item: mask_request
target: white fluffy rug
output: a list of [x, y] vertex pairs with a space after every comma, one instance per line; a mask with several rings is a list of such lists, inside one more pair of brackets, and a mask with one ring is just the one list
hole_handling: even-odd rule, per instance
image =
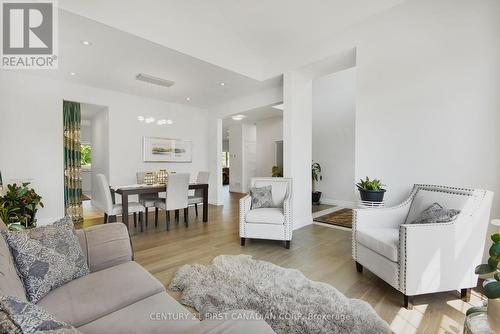
[[171, 283], [170, 290], [182, 291], [181, 303], [195, 308], [203, 317], [235, 309], [253, 310], [263, 317], [276, 333], [349, 333], [370, 334], [389, 333], [390, 329], [386, 322], [380, 318], [369, 304], [361, 300], [348, 298], [329, 284], [309, 280], [299, 270], [282, 268], [266, 261], [258, 261], [247, 255], [230, 256], [222, 254], [214, 259], [212, 265], [186, 265], [180, 268]]

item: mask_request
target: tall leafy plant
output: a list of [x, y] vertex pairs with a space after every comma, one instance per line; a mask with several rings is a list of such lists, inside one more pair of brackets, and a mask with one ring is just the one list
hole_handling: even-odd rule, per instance
[[475, 273], [482, 276], [484, 278], [489, 278], [484, 285], [484, 290], [485, 294], [489, 299], [493, 299], [500, 298], [500, 233], [496, 233], [491, 236], [491, 240], [494, 241], [489, 250], [489, 258], [487, 264], [482, 264], [478, 265], [475, 269]]
[[13, 184], [7, 186], [7, 191], [4, 195], [0, 197], [0, 217], [9, 227], [13, 229], [20, 225], [25, 228], [30, 228], [36, 226], [36, 221], [35, 216], [38, 209], [44, 205], [41, 201], [41, 196], [36, 193], [35, 190], [29, 187], [29, 183], [22, 183], [21, 185]]
[[315, 191], [316, 187], [316, 183], [321, 180], [322, 180], [322, 171], [321, 166], [320, 164], [316, 162], [317, 163], [312, 163], [311, 167], [312, 173], [312, 188], [313, 192]]

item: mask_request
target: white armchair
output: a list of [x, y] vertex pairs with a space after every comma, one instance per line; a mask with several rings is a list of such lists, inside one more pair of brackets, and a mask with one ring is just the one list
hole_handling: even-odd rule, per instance
[[251, 209], [251, 197], [248, 195], [240, 199], [240, 231], [241, 245], [244, 246], [246, 238], [278, 240], [285, 241], [285, 247], [289, 250], [292, 237], [293, 228], [291, 203], [292, 191], [292, 180], [289, 178], [279, 178], [264, 177], [260, 178], [253, 178], [251, 182], [251, 187], [257, 187], [272, 186], [273, 208], [265, 208]]
[[[461, 298], [467, 301], [470, 297], [470, 288], [477, 286], [477, 277], [473, 270], [482, 260], [493, 195], [491, 191], [430, 185], [415, 185], [408, 199], [398, 206], [387, 208], [354, 210], [352, 234], [352, 255], [359, 273], [365, 267], [404, 294], [404, 307], [411, 309], [414, 295], [456, 290], [461, 290]], [[460, 213], [455, 220], [447, 223], [423, 224], [410, 224], [421, 212], [436, 202], [447, 208], [460, 209]]]

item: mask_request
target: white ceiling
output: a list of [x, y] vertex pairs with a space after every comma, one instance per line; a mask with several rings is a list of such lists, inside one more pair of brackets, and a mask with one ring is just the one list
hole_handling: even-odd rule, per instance
[[[243, 96], [282, 84], [281, 76], [265, 81], [258, 81], [170, 49], [130, 34], [75, 14], [59, 10], [59, 70], [34, 71], [30, 74], [47, 76], [92, 86], [184, 104], [206, 108]], [[175, 85], [169, 88], [138, 81], [134, 78], [139, 72], [174, 81]], [[82, 39], [89, 41], [93, 44], [87, 47], [81, 44]], [[69, 72], [75, 72], [76, 76], [71, 76]], [[185, 101], [188, 96], [191, 101]], [[224, 86], [219, 85], [224, 82]]]
[[126, 0], [59, 0], [60, 7], [189, 55], [256, 79], [268, 78], [273, 72], [271, 68], [263, 72], [264, 64], [277, 63], [307, 48], [311, 48], [325, 42], [329, 37], [346, 28], [401, 3], [406, 0], [209, 0]]
[[254, 109], [238, 114], [239, 115], [244, 115], [245, 117], [242, 121], [232, 120], [232, 115], [224, 119], [223, 120], [223, 138], [228, 140], [228, 131], [230, 126], [234, 124], [249, 123], [254, 123], [258, 121], [272, 118], [277, 117], [283, 117], [283, 111], [279, 109], [274, 108], [271, 106], [266, 106]]

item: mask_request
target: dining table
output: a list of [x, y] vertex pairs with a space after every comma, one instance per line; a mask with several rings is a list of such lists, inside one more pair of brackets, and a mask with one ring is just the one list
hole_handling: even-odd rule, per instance
[[[136, 184], [132, 185], [112, 186], [111, 189], [113, 204], [115, 203], [115, 194], [121, 195], [122, 213], [122, 221], [128, 228], [128, 217], [129, 213], [128, 208], [128, 197], [132, 195], [149, 194], [158, 194], [166, 191], [166, 186], [163, 184]], [[206, 183], [189, 183], [189, 190], [196, 190], [201, 189], [203, 192], [203, 222], [208, 222], [208, 189], [209, 185]]]

